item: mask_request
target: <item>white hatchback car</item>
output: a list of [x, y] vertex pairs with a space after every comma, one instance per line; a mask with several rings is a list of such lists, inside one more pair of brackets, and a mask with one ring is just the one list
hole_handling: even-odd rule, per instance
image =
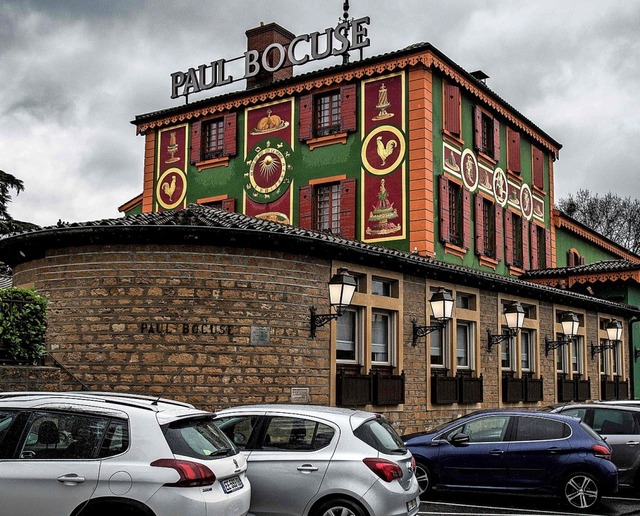
[[204, 516], [213, 514], [243, 516], [249, 511], [251, 488], [246, 476], [247, 460], [213, 422], [214, 413], [197, 410], [192, 405], [160, 398], [111, 393], [73, 392], [16, 392], [0, 394], [0, 497], [3, 514], [69, 516], [109, 516], [114, 514], [132, 516]]
[[375, 413], [341, 408], [307, 405], [267, 404], [231, 408], [217, 411], [216, 423], [246, 455], [249, 463], [248, 474], [252, 487], [251, 514], [287, 516], [414, 516], [419, 510], [419, 487], [415, 475], [415, 462], [401, 439], [384, 417]]

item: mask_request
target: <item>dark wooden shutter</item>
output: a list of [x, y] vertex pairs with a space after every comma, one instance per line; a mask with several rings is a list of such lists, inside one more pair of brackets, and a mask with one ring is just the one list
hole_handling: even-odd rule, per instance
[[356, 180], [351, 178], [341, 181], [340, 186], [341, 191], [340, 204], [340, 222], [341, 234], [344, 238], [355, 239], [356, 225]]
[[299, 140], [304, 141], [312, 138], [313, 134], [313, 96], [310, 94], [300, 97], [299, 105]]
[[456, 135], [460, 135], [460, 91], [458, 86], [446, 83], [444, 91], [445, 96], [444, 103], [444, 129], [450, 133]]
[[500, 123], [495, 117], [493, 120], [493, 156], [494, 160], [499, 161], [500, 159]]
[[202, 150], [201, 139], [201, 121], [197, 121], [192, 123], [191, 128], [191, 141], [190, 158], [190, 162], [193, 164], [201, 161], [201, 154]]
[[450, 215], [449, 204], [449, 182], [444, 175], [439, 175], [439, 215], [440, 219], [439, 223], [440, 235], [440, 240], [444, 242], [449, 242], [450, 238], [449, 233], [449, 219]]
[[342, 131], [355, 131], [357, 127], [357, 123], [356, 108], [357, 104], [356, 99], [356, 85], [353, 84], [342, 87], [340, 91], [341, 95], [341, 126]]
[[529, 241], [529, 221], [523, 217], [521, 219], [521, 223], [522, 231], [521, 229], [522, 241], [522, 267], [525, 271], [530, 269], [530, 256], [529, 252], [530, 248]]
[[570, 250], [569, 250], [567, 254], [567, 263], [568, 267], [573, 267], [576, 265], [575, 256], [574, 252]]
[[462, 224], [462, 233], [463, 231], [462, 240], [463, 246], [466, 250], [470, 248], [471, 240], [471, 205], [470, 192], [466, 188], [462, 187], [462, 215], [463, 219]]
[[505, 210], [504, 215], [504, 235], [505, 257], [505, 262], [508, 266], [513, 264], [514, 257], [513, 224], [513, 220], [511, 211]]
[[485, 230], [484, 217], [484, 201], [481, 196], [476, 194], [475, 197], [475, 253], [478, 255], [483, 255], [485, 251], [484, 246], [484, 234]]
[[533, 145], [532, 150], [532, 157], [533, 179], [533, 185], [541, 189], [545, 188], [544, 187], [544, 172], [543, 161], [544, 157], [543, 152], [539, 149]]
[[539, 268], [539, 253], [538, 230], [538, 226], [534, 224], [530, 224], [530, 228], [529, 235], [530, 233], [531, 251], [531, 269], [535, 270]]
[[235, 198], [230, 198], [222, 200], [222, 209], [228, 212], [233, 213], [235, 212]]
[[474, 148], [479, 151], [486, 152], [482, 145], [482, 110], [477, 104], [473, 109], [474, 131]]
[[520, 165], [520, 136], [519, 132], [514, 130], [510, 128], [507, 128], [508, 148], [508, 161], [507, 166], [509, 170], [516, 173], [520, 173], [521, 168]]
[[495, 238], [496, 260], [501, 261], [503, 258], [504, 238], [503, 211], [504, 211], [502, 207], [496, 203], [495, 206]]
[[299, 187], [299, 202], [298, 225], [303, 228], [308, 229], [314, 229], [313, 222], [313, 194], [314, 190], [312, 185], [308, 185]]
[[545, 229], [544, 233], [545, 241], [545, 263], [543, 267], [548, 268], [552, 267], [552, 263], [551, 242], [551, 233], [549, 229]]
[[226, 156], [232, 156], [236, 154], [237, 150], [237, 141], [236, 126], [237, 116], [235, 112], [229, 113], [224, 115], [224, 132], [223, 136], [224, 154]]

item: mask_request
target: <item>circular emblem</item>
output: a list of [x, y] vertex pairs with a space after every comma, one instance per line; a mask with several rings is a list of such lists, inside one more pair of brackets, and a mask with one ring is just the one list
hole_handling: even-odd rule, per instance
[[286, 179], [286, 174], [287, 170], [291, 170], [292, 166], [287, 161], [291, 154], [289, 145], [281, 141], [276, 142], [272, 147], [272, 141], [267, 141], [264, 148], [259, 146], [254, 149], [255, 154], [252, 158], [248, 160], [249, 170], [246, 176], [248, 176], [248, 182], [245, 186], [246, 191], [254, 200], [265, 201], [276, 199], [282, 195], [290, 181]]
[[503, 207], [506, 205], [508, 196], [508, 187], [506, 175], [504, 171], [500, 168], [496, 168], [493, 175], [493, 186], [494, 196], [496, 201], [499, 205]]
[[382, 125], [373, 130], [363, 141], [361, 156], [363, 163], [368, 171], [376, 175], [384, 175], [396, 169], [404, 158], [406, 145], [404, 136], [398, 128], [388, 125]]
[[156, 190], [156, 199], [161, 206], [166, 209], [173, 209], [182, 203], [186, 194], [186, 177], [183, 171], [177, 168], [168, 168], [160, 177], [157, 183]]
[[465, 149], [462, 155], [461, 161], [462, 165], [462, 175], [463, 181], [468, 190], [473, 191], [477, 188], [479, 180], [478, 165], [474, 153], [469, 149]]
[[533, 213], [533, 200], [532, 193], [530, 188], [528, 184], [523, 184], [521, 188], [520, 195], [520, 203], [523, 215], [527, 220], [531, 220]]

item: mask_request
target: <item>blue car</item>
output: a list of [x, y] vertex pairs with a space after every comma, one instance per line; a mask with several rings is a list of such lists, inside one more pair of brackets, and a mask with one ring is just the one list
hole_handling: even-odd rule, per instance
[[616, 493], [618, 486], [617, 467], [611, 461], [611, 449], [604, 440], [589, 427], [575, 418], [542, 412], [490, 410], [472, 413], [439, 426], [429, 431], [404, 436], [403, 440], [416, 459], [416, 474], [420, 487], [421, 498], [426, 499], [431, 489], [480, 490], [559, 495], [572, 509], [589, 510], [597, 506], [602, 496]]

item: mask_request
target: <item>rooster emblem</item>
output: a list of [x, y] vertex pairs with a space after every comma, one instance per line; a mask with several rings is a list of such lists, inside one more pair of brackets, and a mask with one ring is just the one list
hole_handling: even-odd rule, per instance
[[174, 174], [173, 176], [170, 184], [168, 181], [163, 183], [161, 186], [162, 190], [163, 190], [164, 194], [168, 196], [170, 201], [172, 202], [173, 201], [172, 196], [174, 194], [176, 187], [176, 177]]
[[385, 145], [382, 140], [382, 136], [378, 136], [376, 139], [377, 145], [377, 153], [379, 157], [380, 157], [382, 161], [381, 166], [386, 166], [386, 159], [392, 154], [394, 149], [397, 147], [398, 143], [394, 140], [388, 140]]

